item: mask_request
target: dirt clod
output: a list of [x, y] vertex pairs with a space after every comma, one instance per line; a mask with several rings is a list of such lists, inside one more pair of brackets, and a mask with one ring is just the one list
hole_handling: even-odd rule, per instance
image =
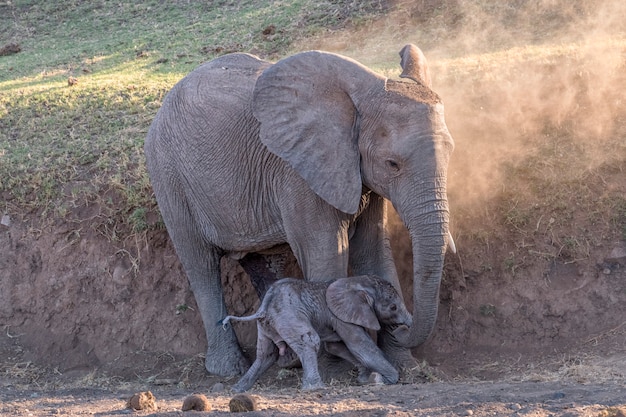
[[265, 36], [274, 35], [276, 32], [276, 28], [274, 25], [270, 25], [263, 29], [262, 34]]
[[144, 392], [140, 392], [133, 394], [127, 403], [127, 408], [139, 411], [140, 410], [156, 410], [158, 409], [154, 395], [149, 390]]
[[237, 394], [230, 400], [229, 404], [229, 408], [231, 412], [246, 412], [258, 410], [256, 398], [247, 394]]
[[183, 403], [182, 407], [182, 411], [210, 411], [212, 408], [210, 403], [206, 396], [202, 394], [193, 394], [187, 397], [186, 397]]
[[225, 387], [223, 383], [219, 382], [217, 383], [216, 383], [211, 387], [210, 392], [215, 393], [223, 392], [225, 389]]
[[15, 43], [9, 43], [0, 48], [0, 56], [5, 56], [15, 54], [20, 52], [21, 51], [21, 47], [19, 44]]

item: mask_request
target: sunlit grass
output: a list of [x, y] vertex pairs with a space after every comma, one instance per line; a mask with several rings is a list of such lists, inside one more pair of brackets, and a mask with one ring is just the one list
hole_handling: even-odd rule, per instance
[[[143, 140], [166, 92], [182, 77], [203, 61], [230, 51], [247, 51], [275, 60], [295, 49], [323, 46], [323, 28], [339, 24], [353, 11], [360, 20], [377, 7], [374, 2], [353, 3], [351, 9], [328, 2], [284, 2], [278, 1], [209, 2], [34, 2], [22, 1], [3, 7], [10, 12], [0, 15], [0, 32], [6, 39], [19, 42], [23, 52], [0, 58], [0, 190], [8, 206], [27, 206], [64, 216], [75, 205], [96, 201], [128, 217], [154, 206], [143, 157]], [[561, 68], [566, 77], [583, 81], [590, 91], [603, 91], [597, 83], [607, 78], [606, 72], [596, 73], [612, 65], [613, 71], [622, 71], [622, 52], [626, 47], [626, 37], [620, 32], [572, 41], [562, 41], [505, 45], [501, 42], [483, 46], [483, 51], [445, 54], [437, 51], [436, 31], [425, 37], [425, 46], [435, 47], [430, 64], [435, 86], [446, 102], [450, 127], [457, 138], [457, 150], [451, 166], [463, 174], [451, 178], [451, 195], [454, 200], [459, 177], [475, 181], [471, 191], [481, 198], [493, 188], [482, 177], [488, 175], [496, 182], [524, 174], [531, 184], [522, 185], [501, 208], [502, 220], [516, 231], [528, 234], [540, 218], [530, 201], [548, 190], [566, 190], [550, 193], [550, 207], [566, 207], [576, 193], [578, 177], [588, 178], [602, 162], [594, 161], [588, 145], [574, 140], [574, 147], [558, 147], [569, 158], [565, 160], [554, 153], [556, 138], [574, 132], [581, 137], [590, 132], [599, 137], [609, 131], [617, 121], [611, 113], [597, 111], [602, 130], [571, 122], [577, 103], [564, 100], [579, 88], [547, 94], [560, 81], [558, 74], [548, 77], [539, 76], [534, 69]], [[382, 20], [377, 23], [385, 29], [378, 33], [367, 32], [367, 25], [356, 26], [363, 39], [344, 45], [344, 52], [388, 76], [395, 77], [400, 73], [398, 52], [387, 45], [406, 42], [398, 38], [395, 23]], [[457, 166], [463, 157], [482, 157], [479, 147], [490, 146], [489, 156], [506, 167], [484, 164], [483, 171]], [[623, 151], [618, 138], [593, 145], [607, 148], [615, 159]], [[578, 158], [571, 152], [579, 147], [589, 157]], [[524, 150], [519, 155], [511, 153], [522, 141]], [[567, 184], [558, 176], [570, 170]], [[555, 221], [568, 222], [567, 216], [557, 216]], [[558, 103], [561, 111], [546, 113]], [[329, 36], [341, 41], [346, 33]], [[615, 100], [612, 90], [607, 90], [608, 98]], [[77, 81], [74, 85], [67, 84], [70, 77]]]
[[103, 1], [94, 2], [72, 1], [14, 1], [0, 6], [0, 40], [20, 44], [21, 53], [0, 57], [0, 193], [3, 197], [2, 210], [14, 213], [34, 209], [46, 218], [63, 217], [80, 205], [97, 203], [112, 216], [122, 216], [135, 227], [150, 227], [145, 222], [146, 210], [155, 207], [143, 156], [143, 142], [150, 124], [165, 95], [177, 81], [201, 63], [219, 55], [235, 51], [252, 52], [264, 57], [276, 58], [285, 53], [293, 40], [339, 23], [353, 14], [363, 18], [382, 7], [376, 1], [364, 2], [343, 6], [332, 2], [232, 1], [211, 2]]

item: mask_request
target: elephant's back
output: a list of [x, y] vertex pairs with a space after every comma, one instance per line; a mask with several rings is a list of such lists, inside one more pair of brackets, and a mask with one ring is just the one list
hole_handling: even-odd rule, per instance
[[207, 110], [206, 105], [215, 105], [214, 110], [226, 109], [233, 113], [230, 105], [239, 107], [244, 103], [249, 103], [252, 98], [252, 93], [257, 79], [265, 69], [272, 65], [271, 64], [252, 55], [240, 53], [234, 53], [217, 58], [198, 67], [184, 78], [171, 91], [178, 97], [174, 99], [175, 104], [182, 103], [187, 106], [184, 110], [189, 111], [196, 109], [202, 109]]
[[272, 64], [249, 54], [235, 53], [220, 57], [201, 65], [178, 82], [166, 96], [151, 126], [146, 139], [146, 150], [151, 147], [162, 148], [163, 152], [171, 152], [179, 155], [189, 149], [200, 147], [206, 149], [207, 141], [222, 138], [238, 126], [249, 126], [255, 123], [250, 108], [253, 90], [257, 77]]
[[247, 54], [231, 54], [203, 64], [177, 83], [167, 95], [150, 128], [145, 144], [146, 163], [156, 197], [160, 208], [171, 206], [184, 206], [192, 221], [200, 227], [206, 241], [227, 251], [244, 251], [265, 249], [285, 242], [285, 234], [279, 221], [280, 213], [276, 203], [275, 177], [285, 177], [280, 173], [290, 169], [279, 157], [267, 151], [258, 138], [259, 123], [253, 115], [251, 102], [256, 79], [270, 63]]

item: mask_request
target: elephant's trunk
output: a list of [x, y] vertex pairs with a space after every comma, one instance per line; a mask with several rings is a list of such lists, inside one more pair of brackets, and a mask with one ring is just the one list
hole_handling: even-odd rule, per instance
[[427, 340], [433, 329], [436, 321], [439, 301], [439, 292], [449, 233], [448, 228], [449, 215], [445, 187], [445, 178], [438, 185], [435, 190], [425, 194], [429, 196], [422, 200], [422, 205], [408, 209], [408, 215], [402, 215], [407, 212], [400, 207], [398, 211], [405, 224], [409, 230], [412, 242], [413, 260], [413, 322], [409, 330], [396, 335], [396, 339], [402, 346], [411, 348], [421, 345]]

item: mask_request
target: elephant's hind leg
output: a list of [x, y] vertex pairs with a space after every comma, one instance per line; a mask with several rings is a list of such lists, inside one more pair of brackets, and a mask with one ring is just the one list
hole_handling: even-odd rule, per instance
[[205, 367], [209, 373], [224, 376], [242, 375], [248, 368], [249, 363], [242, 353], [232, 326], [228, 326], [225, 330], [218, 322], [227, 315], [221, 282], [221, 275], [219, 265], [220, 258], [215, 248], [207, 248], [203, 253], [202, 260], [192, 262], [197, 268], [187, 272], [191, 287], [194, 293], [195, 299], [202, 316], [207, 339], [207, 350], [205, 362]]
[[168, 232], [185, 271], [203, 321], [208, 345], [205, 362], [206, 369], [209, 373], [222, 376], [233, 376], [243, 374], [248, 368], [248, 362], [243, 355], [231, 325], [225, 329], [217, 323], [227, 315], [221, 282], [220, 261], [220, 256], [217, 249], [208, 243], [202, 234], [202, 228], [197, 226], [190, 214], [185, 198], [175, 192], [162, 192], [157, 194], [159, 205], [165, 221]]
[[251, 388], [261, 375], [277, 361], [279, 354], [279, 349], [270, 338], [265, 335], [260, 327], [258, 327], [258, 333], [256, 359], [250, 368], [242, 378], [233, 386], [233, 390], [237, 392], [242, 392]]
[[319, 371], [318, 362], [318, 355], [321, 341], [319, 336], [312, 326], [306, 325], [299, 323], [289, 329], [280, 329], [279, 332], [289, 346], [298, 356], [302, 364], [303, 372], [302, 389], [307, 390], [315, 389], [324, 387]]

